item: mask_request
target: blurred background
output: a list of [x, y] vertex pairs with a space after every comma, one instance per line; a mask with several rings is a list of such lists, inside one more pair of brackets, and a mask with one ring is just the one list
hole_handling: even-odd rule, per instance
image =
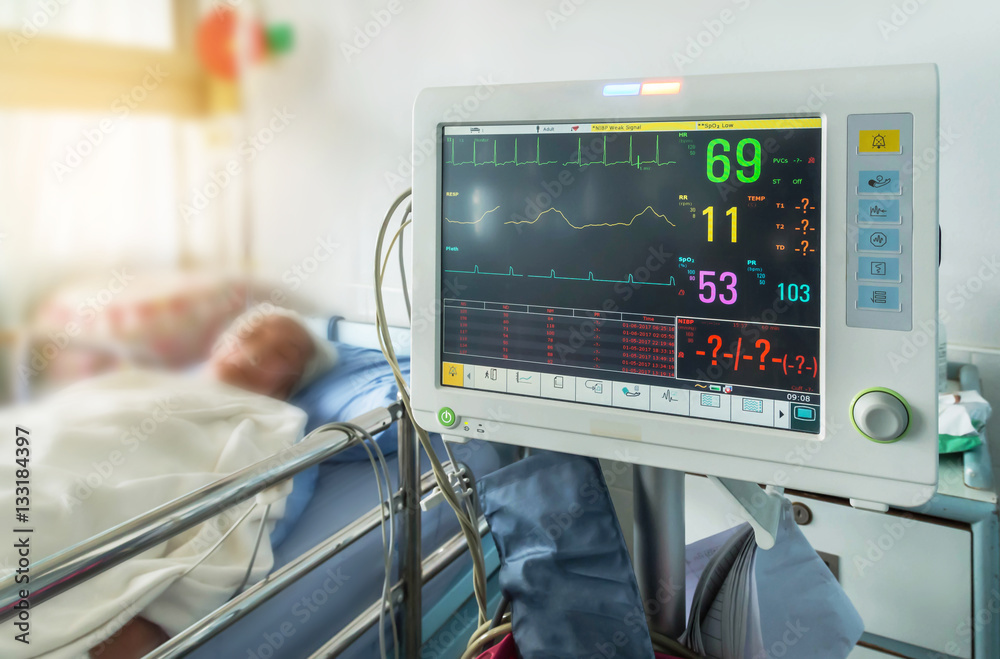
[[[0, 396], [7, 401], [128, 363], [185, 368], [203, 359], [220, 329], [251, 300], [267, 300], [316, 314], [370, 321], [374, 318], [371, 272], [376, 229], [389, 202], [409, 185], [413, 99], [422, 87], [598, 78], [682, 76], [692, 74], [924, 62], [938, 63], [941, 79], [940, 205], [943, 246], [940, 293], [952, 358], [979, 364], [987, 393], [1000, 390], [1000, 230], [990, 193], [1000, 141], [1000, 48], [997, 43], [1000, 3], [864, 0], [812, 4], [787, 0], [713, 0], [695, 3], [624, 0], [509, 0], [493, 3], [456, 0], [260, 0], [3, 0], [0, 4], [0, 356]], [[390, 320], [406, 320], [395, 272]]]

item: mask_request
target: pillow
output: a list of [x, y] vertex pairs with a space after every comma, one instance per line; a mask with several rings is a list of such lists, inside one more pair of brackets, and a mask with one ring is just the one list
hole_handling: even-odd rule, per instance
[[[398, 390], [392, 370], [379, 350], [359, 347], [343, 343], [334, 343], [340, 358], [338, 364], [327, 373], [317, 378], [289, 401], [307, 412], [308, 418], [306, 429], [307, 433], [324, 424], [336, 421], [348, 421], [375, 408], [386, 406], [396, 401]], [[396, 423], [374, 437], [385, 455], [397, 452], [397, 436]], [[350, 462], [368, 460], [368, 455], [362, 447], [358, 446], [342, 452], [331, 458], [327, 462]], [[399, 367], [406, 379], [409, 375], [409, 358], [400, 358]]]
[[[290, 402], [307, 412], [306, 435], [319, 426], [335, 421], [348, 421], [372, 409], [394, 403], [398, 389], [391, 369], [380, 351], [341, 343], [334, 343], [340, 360], [333, 369], [318, 377], [291, 398]], [[286, 500], [285, 514], [276, 524], [270, 535], [272, 547], [280, 545], [300, 518], [315, 492], [318, 476], [319, 464], [297, 474], [293, 479], [293, 490]], [[390, 455], [398, 449], [396, 423], [374, 437], [385, 455]], [[328, 459], [327, 463], [367, 461], [369, 456], [362, 447], [356, 446]], [[409, 374], [409, 358], [400, 358], [400, 368], [406, 378]]]

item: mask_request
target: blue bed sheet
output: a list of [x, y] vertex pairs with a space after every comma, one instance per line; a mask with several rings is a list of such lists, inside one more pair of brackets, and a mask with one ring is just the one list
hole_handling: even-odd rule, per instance
[[[223, 657], [237, 659], [294, 659], [308, 656], [372, 603], [380, 594], [383, 575], [381, 539], [377, 529], [303, 577], [228, 629], [208, 641], [189, 656], [204, 659]], [[314, 495], [295, 526], [275, 552], [276, 570], [378, 504], [377, 493], [371, 466], [367, 461], [320, 465]], [[426, 556], [460, 530], [450, 508], [444, 503], [422, 514], [422, 550]], [[469, 466], [478, 479], [510, 461], [509, 451], [484, 442], [455, 446], [456, 458]], [[425, 611], [459, 579], [467, 576], [467, 563], [457, 563], [423, 589]], [[370, 629], [343, 657], [368, 659], [378, 656], [376, 632]], [[398, 470], [396, 456], [386, 456], [395, 485]], [[421, 472], [429, 470], [428, 459], [423, 454]], [[444, 451], [436, 440], [440, 456]]]

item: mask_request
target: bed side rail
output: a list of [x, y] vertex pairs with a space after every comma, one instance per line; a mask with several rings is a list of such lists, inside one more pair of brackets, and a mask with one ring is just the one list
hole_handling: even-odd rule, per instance
[[[31, 566], [33, 607], [185, 531], [320, 462], [361, 442], [360, 436], [336, 428], [316, 434], [276, 454], [171, 501], [63, 551], [40, 560]], [[351, 421], [372, 434], [385, 430], [404, 415], [402, 404], [396, 403], [384, 408], [378, 408], [356, 418]], [[15, 616], [20, 588], [13, 574], [0, 581], [0, 623]]]

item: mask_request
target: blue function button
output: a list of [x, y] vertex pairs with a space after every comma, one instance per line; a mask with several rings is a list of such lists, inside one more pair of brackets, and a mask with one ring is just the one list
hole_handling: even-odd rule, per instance
[[859, 172], [858, 194], [900, 194], [899, 171], [895, 170], [863, 170]]
[[810, 405], [792, 404], [791, 409], [791, 421], [790, 425], [793, 430], [799, 430], [815, 432], [819, 425], [818, 411], [816, 407]]
[[811, 407], [796, 405], [793, 409], [793, 417], [800, 420], [811, 421], [815, 419], [815, 410]]
[[858, 220], [861, 222], [877, 222], [900, 223], [899, 199], [860, 199], [859, 204]]
[[857, 308], [862, 309], [893, 311], [900, 311], [899, 294], [899, 289], [895, 286], [882, 285], [878, 286], [860, 285], [858, 288], [858, 293]]
[[899, 229], [883, 229], [859, 228], [858, 246], [857, 247], [859, 251], [872, 251], [896, 253], [900, 252]]
[[860, 280], [883, 281], [896, 282], [900, 281], [899, 270], [899, 259], [894, 257], [859, 257], [857, 278]]

